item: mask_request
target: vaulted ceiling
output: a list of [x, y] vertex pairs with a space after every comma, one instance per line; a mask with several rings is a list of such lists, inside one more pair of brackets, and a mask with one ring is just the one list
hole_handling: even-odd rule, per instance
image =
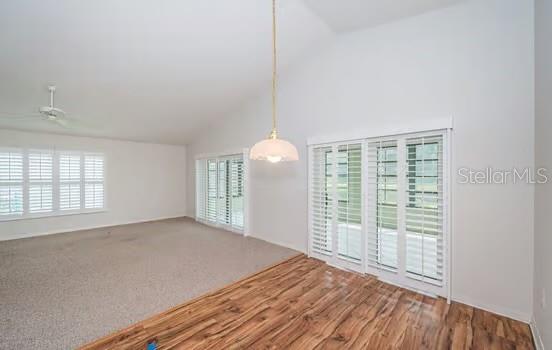
[[[0, 127], [163, 143], [186, 144], [197, 131], [209, 126], [267, 88], [271, 70], [271, 2], [267, 0], [202, 0], [103, 0], [85, 1], [63, 0], [18, 0], [0, 2], [0, 114], [14, 117], [0, 119]], [[455, 0], [341, 0], [281, 0], [279, 4], [279, 48], [282, 67], [299, 60], [332, 39], [336, 33], [373, 25], [447, 5]], [[56, 104], [71, 116], [79, 118], [88, 127], [80, 129], [65, 129], [47, 122], [20, 118], [16, 116], [34, 113], [48, 102], [47, 84], [57, 85]], [[401, 12], [397, 9], [406, 7], [410, 9]]]
[[304, 0], [307, 5], [318, 15], [326, 21], [334, 31], [340, 33], [352, 31], [375, 26], [403, 18], [414, 16], [463, 1], [464, 0], [347, 0], [343, 1], [329, 0]]

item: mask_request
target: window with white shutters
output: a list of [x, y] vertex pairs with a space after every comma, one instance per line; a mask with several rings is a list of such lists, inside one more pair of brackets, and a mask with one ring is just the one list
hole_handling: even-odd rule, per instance
[[363, 247], [362, 202], [362, 185], [361, 181], [362, 167], [362, 143], [345, 143], [328, 146], [315, 147], [311, 150], [309, 195], [311, 199], [310, 206], [310, 251], [335, 264], [339, 263], [350, 269], [357, 270], [362, 270], [364, 251]]
[[66, 153], [62, 153], [59, 157], [59, 206], [60, 210], [79, 210], [81, 207], [81, 158], [80, 154]]
[[375, 274], [386, 281], [440, 295], [446, 295], [447, 278], [446, 274], [447, 258], [446, 254], [448, 185], [446, 132], [437, 131], [366, 139], [355, 142], [314, 145], [309, 145], [309, 254], [340, 267]]
[[196, 218], [199, 220], [206, 220], [206, 214], [207, 192], [207, 161], [204, 159], [197, 159], [196, 162], [196, 211]]
[[22, 150], [0, 150], [0, 218], [5, 217], [22, 216], [24, 208], [23, 199], [23, 154]]
[[396, 271], [398, 267], [398, 245], [397, 186], [398, 169], [397, 165], [397, 141], [377, 141], [368, 143], [367, 152], [367, 190], [368, 198], [366, 207], [367, 215], [367, 263], [371, 266]]
[[223, 155], [216, 157], [201, 158], [196, 160], [196, 219], [206, 223], [227, 228], [234, 231], [244, 232], [245, 228], [245, 174], [246, 170], [244, 153], [232, 155]]
[[105, 186], [105, 157], [102, 153], [63, 152], [46, 149], [0, 149], [0, 221], [14, 220], [25, 218], [33, 218], [98, 211], [105, 210], [106, 193]]
[[207, 186], [206, 219], [209, 222], [217, 224], [217, 203], [218, 199], [217, 168], [217, 159], [208, 159], [207, 162]]
[[245, 192], [244, 187], [244, 162], [243, 157], [238, 157], [234, 156], [229, 159], [229, 179], [231, 202], [231, 226], [239, 230], [244, 230], [244, 203], [245, 205], [244, 196]]
[[28, 153], [28, 207], [29, 213], [48, 213], [53, 211], [53, 152], [45, 150], [30, 150]]
[[217, 162], [218, 169], [217, 170], [218, 183], [217, 186], [218, 191], [217, 194], [218, 223], [225, 225], [231, 225], [231, 196], [229, 195], [230, 185], [228, 177], [229, 173], [228, 165], [228, 161], [225, 159], [219, 159]]
[[98, 209], [104, 207], [105, 195], [104, 186], [105, 188], [104, 179], [104, 159], [103, 155], [93, 154], [84, 154], [84, 183], [85, 209]]
[[443, 183], [443, 143], [442, 136], [412, 138], [406, 140], [407, 165], [406, 176], [406, 201], [405, 205], [406, 215], [406, 270], [408, 277], [435, 284], [442, 285], [443, 277], [443, 220], [444, 216]]
[[333, 250], [332, 240], [333, 202], [333, 198], [334, 194], [332, 190], [333, 182], [333, 174], [332, 147], [317, 147], [312, 150], [311, 164], [310, 168], [311, 174], [310, 190], [311, 202], [310, 206], [311, 214], [311, 248], [313, 252], [326, 255], [331, 255]]
[[361, 232], [362, 224], [362, 220], [361, 203], [362, 199], [361, 176], [361, 144], [348, 144], [338, 146], [336, 156], [337, 194], [336, 198], [337, 204], [337, 209], [338, 253], [340, 257], [354, 260], [355, 261], [361, 261], [362, 251], [362, 236]]

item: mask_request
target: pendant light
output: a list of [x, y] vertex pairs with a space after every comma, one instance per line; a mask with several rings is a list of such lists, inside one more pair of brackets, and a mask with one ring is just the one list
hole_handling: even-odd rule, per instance
[[296, 147], [288, 141], [278, 138], [276, 118], [276, 96], [277, 64], [276, 37], [276, 0], [272, 0], [273, 38], [273, 63], [272, 86], [272, 129], [267, 139], [260, 141], [253, 146], [250, 152], [250, 159], [268, 161], [272, 163], [277, 163], [281, 161], [298, 161], [298, 153]]

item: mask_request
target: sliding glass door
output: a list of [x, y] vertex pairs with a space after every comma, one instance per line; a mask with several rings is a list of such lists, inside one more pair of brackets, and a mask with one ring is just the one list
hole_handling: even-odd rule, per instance
[[321, 257], [332, 264], [358, 271], [363, 269], [364, 254], [362, 228], [362, 188], [361, 179], [362, 157], [362, 143], [316, 147], [311, 150], [310, 179], [311, 225], [310, 245], [312, 253]]
[[446, 295], [446, 261], [447, 193], [445, 133], [435, 132], [362, 140], [358, 142], [352, 142], [310, 146], [309, 174], [310, 232], [309, 254], [339, 267], [370, 273], [392, 283], [441, 295]]
[[405, 218], [406, 242], [406, 271], [407, 277], [442, 286], [443, 280], [443, 226], [444, 222], [443, 169], [443, 141], [441, 136], [431, 137], [412, 138], [406, 140], [406, 158], [407, 170], [405, 175], [407, 184], [406, 193]]
[[234, 231], [244, 232], [245, 224], [245, 167], [243, 154], [232, 155], [209, 158], [196, 159], [196, 217], [198, 220], [206, 223], [224, 227]]
[[398, 158], [397, 143], [394, 139], [389, 141], [383, 141], [367, 142], [367, 189], [368, 196], [366, 204], [367, 238], [367, 264], [370, 266], [397, 272], [399, 263], [398, 252], [398, 176]]

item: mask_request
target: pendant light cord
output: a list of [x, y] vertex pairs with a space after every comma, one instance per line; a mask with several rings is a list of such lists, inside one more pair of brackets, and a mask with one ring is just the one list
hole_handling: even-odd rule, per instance
[[272, 87], [272, 130], [270, 136], [273, 139], [277, 138], [277, 134], [276, 109], [276, 99], [277, 77], [277, 61], [276, 28], [276, 0], [272, 0], [272, 14], [273, 24], [272, 28], [273, 34], [273, 64]]

